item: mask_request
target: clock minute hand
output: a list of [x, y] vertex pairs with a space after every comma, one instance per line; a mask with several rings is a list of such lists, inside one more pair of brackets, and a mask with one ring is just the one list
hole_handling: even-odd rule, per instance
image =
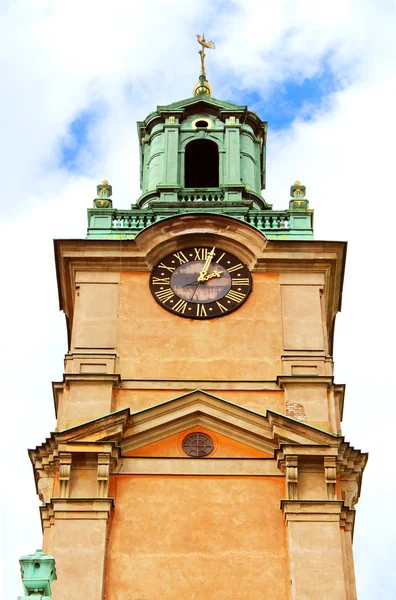
[[197, 280], [198, 282], [202, 282], [205, 281], [205, 278], [209, 267], [214, 256], [215, 247], [213, 247], [211, 251], [208, 255], [203, 268], [200, 273]]

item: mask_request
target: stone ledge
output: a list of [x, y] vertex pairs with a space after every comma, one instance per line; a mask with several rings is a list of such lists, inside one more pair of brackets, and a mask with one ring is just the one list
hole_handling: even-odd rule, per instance
[[297, 385], [316, 384], [321, 384], [330, 389], [333, 384], [334, 380], [334, 376], [310, 375], [283, 375], [277, 377], [277, 383], [281, 389], [284, 389], [285, 385]]
[[51, 502], [40, 507], [41, 516], [43, 528], [55, 524], [55, 520], [62, 520], [66, 519], [75, 520], [107, 520], [114, 508], [114, 498], [53, 498]]
[[121, 465], [117, 473], [119, 475], [149, 475], [154, 476], [158, 475], [167, 476], [217, 476], [260, 477], [269, 476], [284, 477], [284, 474], [278, 469], [274, 459], [268, 458], [220, 458], [192, 459], [188, 457], [123, 457]]
[[283, 512], [286, 522], [296, 521], [305, 522], [341, 522], [341, 517], [344, 506], [343, 501], [335, 500], [281, 500], [280, 506]]
[[72, 383], [77, 383], [90, 381], [91, 382], [102, 382], [113, 383], [113, 386], [119, 386], [121, 378], [120, 374], [116, 374], [108, 373], [110, 374], [100, 373], [80, 373], [76, 374], [66, 373], [64, 376], [64, 382], [68, 387]]

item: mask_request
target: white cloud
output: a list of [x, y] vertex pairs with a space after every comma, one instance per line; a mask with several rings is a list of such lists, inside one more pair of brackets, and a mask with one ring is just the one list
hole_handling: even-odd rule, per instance
[[[387, 374], [392, 372], [392, 342], [394, 335], [392, 261], [393, 252], [395, 103], [395, 11], [393, 1], [280, 2], [258, 1], [216, 2], [157, 1], [108, 3], [85, 0], [64, 2], [20, 0], [1, 9], [3, 20], [0, 61], [2, 72], [1, 148], [3, 217], [8, 217], [1, 229], [3, 293], [1, 297], [3, 317], [4, 414], [10, 422], [2, 439], [11, 462], [2, 472], [14, 482], [13, 495], [6, 491], [7, 568], [11, 571], [5, 597], [21, 594], [17, 557], [40, 546], [38, 509], [25, 448], [41, 443], [54, 426], [50, 381], [61, 379], [66, 340], [63, 316], [57, 313], [57, 294], [52, 252], [52, 237], [85, 237], [85, 209], [91, 205], [97, 183], [105, 177], [113, 184], [115, 206], [125, 208], [139, 196], [138, 143], [135, 124], [156, 106], [188, 97], [200, 71], [195, 34], [203, 30], [218, 46], [208, 57], [208, 73], [217, 97], [243, 99], [243, 90], [267, 97], [276, 86], [321, 73], [327, 60], [340, 86], [305, 122], [303, 109], [288, 130], [268, 135], [268, 188], [264, 197], [278, 208], [287, 207], [289, 186], [297, 178], [306, 185], [316, 219], [316, 239], [348, 239], [349, 245], [342, 314], [337, 317], [335, 355], [337, 381], [347, 383], [344, 431], [351, 444], [372, 452], [357, 513], [355, 550], [360, 599], [395, 597], [396, 590], [390, 561], [396, 530], [392, 520], [378, 515], [396, 491], [392, 478], [388, 474], [395, 409]], [[89, 151], [81, 155], [77, 171], [71, 174], [59, 164], [61, 147], [71, 123], [80, 113], [100, 105], [99, 118], [90, 130]]]

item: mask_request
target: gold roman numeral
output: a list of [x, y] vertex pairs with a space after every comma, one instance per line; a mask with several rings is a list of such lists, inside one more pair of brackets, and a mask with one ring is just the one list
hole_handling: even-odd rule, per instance
[[238, 263], [238, 264], [231, 267], [227, 269], [229, 273], [239, 270], [243, 268], [243, 265], [240, 263]]
[[160, 278], [154, 276], [152, 282], [153, 285], [169, 285], [170, 283], [170, 277]]
[[174, 295], [174, 294], [171, 288], [169, 288], [162, 290], [158, 290], [155, 294], [160, 301], [164, 303], [171, 299]]
[[241, 279], [236, 278], [232, 278], [232, 285], [248, 286], [249, 284], [249, 278], [239, 278]]
[[245, 294], [232, 290], [231, 290], [224, 296], [227, 298], [234, 301], [239, 303], [240, 302], [245, 298]]
[[172, 255], [179, 260], [180, 265], [189, 262], [187, 257], [186, 257], [182, 251], [175, 253]]
[[166, 269], [172, 273], [176, 270], [174, 269], [176, 268], [167, 266], [163, 263], [161, 263], [159, 264], [159, 268], [161, 268]]
[[215, 261], [218, 265], [219, 264], [221, 260], [225, 255], [224, 251], [219, 258]]
[[174, 311], [175, 311], [179, 313], [184, 313], [187, 306], [187, 301], [183, 300], [184, 299], [179, 299], [177, 303], [172, 307]]
[[197, 304], [197, 307], [196, 316], [200, 317], [207, 316], [207, 313], [204, 305], [202, 304]]
[[207, 248], [194, 248], [195, 256], [194, 260], [207, 260], [208, 250]]
[[219, 308], [221, 312], [222, 313], [227, 312], [228, 309], [221, 304], [220, 302], [216, 301], [216, 303]]

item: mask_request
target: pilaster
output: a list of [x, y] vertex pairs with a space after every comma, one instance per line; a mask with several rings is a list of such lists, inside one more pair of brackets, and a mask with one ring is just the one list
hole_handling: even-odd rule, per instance
[[353, 600], [349, 588], [349, 582], [345, 575], [346, 570], [342, 548], [340, 527], [343, 508], [342, 501], [287, 500], [280, 502], [287, 528], [291, 581], [291, 600], [316, 600], [320, 597], [329, 600]]
[[241, 181], [240, 162], [240, 126], [236, 124], [236, 116], [231, 116], [226, 119], [225, 128], [225, 155], [226, 161], [224, 173], [224, 179], [222, 183], [225, 185], [236, 184], [240, 185]]
[[337, 432], [339, 425], [335, 422], [333, 406], [329, 406], [329, 390], [332, 390], [333, 384], [333, 376], [305, 375], [284, 375], [277, 378], [278, 385], [285, 391], [285, 411], [287, 415], [298, 420], [308, 423], [323, 430]]
[[41, 513], [44, 529], [52, 529], [51, 543], [51, 552], [56, 560], [58, 579], [53, 585], [52, 600], [63, 600], [68, 597], [89, 600], [102, 600], [104, 585], [104, 569], [107, 533], [108, 523], [114, 507], [113, 498], [53, 498], [51, 502], [41, 508]]
[[[89, 373], [65, 373], [63, 386], [54, 388], [55, 394], [56, 409], [58, 420], [58, 428], [61, 430], [67, 429], [110, 413], [113, 411], [113, 388], [119, 386], [120, 378], [119, 374], [109, 373]], [[109, 367], [111, 368], [112, 359], [108, 357]]]

